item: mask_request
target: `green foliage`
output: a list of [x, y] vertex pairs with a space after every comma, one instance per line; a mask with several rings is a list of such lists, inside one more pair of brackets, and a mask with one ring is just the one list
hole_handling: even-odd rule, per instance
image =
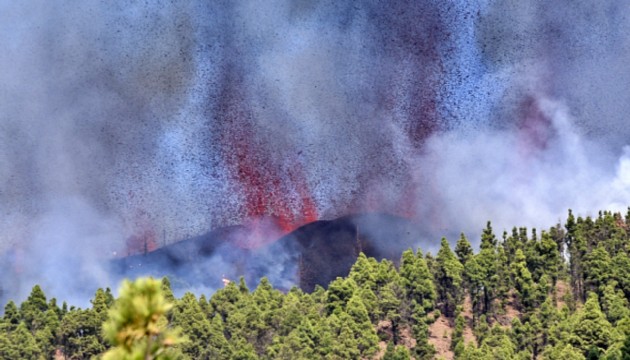
[[615, 341], [619, 340], [619, 336], [602, 311], [599, 304], [597, 295], [594, 293], [590, 293], [584, 307], [574, 315], [573, 330], [569, 340], [572, 345], [586, 353], [590, 348], [594, 346], [602, 350], [608, 349]]
[[[172, 293], [168, 279], [125, 282], [119, 298], [115, 301], [109, 289], [97, 289], [88, 309], [58, 306], [56, 299], [47, 300], [41, 287], [35, 286], [26, 300], [18, 305], [11, 301], [6, 304], [0, 323], [0, 359], [46, 359], [60, 355], [68, 359], [160, 359], [175, 358], [210, 359], [370, 359], [377, 354], [379, 340], [389, 343], [382, 359], [431, 359], [444, 357], [429, 342], [429, 327], [442, 313], [451, 319], [451, 350], [457, 359], [630, 359], [630, 239], [627, 230], [630, 226], [630, 209], [626, 216], [601, 211], [597, 218], [577, 218], [570, 212], [564, 228], [560, 224], [540, 233], [517, 227], [497, 239], [489, 222], [482, 233], [479, 251], [475, 253], [467, 238], [462, 234], [453, 252], [444, 238], [435, 257], [410, 250], [403, 252], [398, 267], [390, 260], [379, 261], [360, 253], [347, 278], [336, 278], [326, 289], [318, 285], [310, 295], [295, 287], [286, 293], [278, 292], [265, 277], [251, 292], [243, 278], [228, 284], [209, 297], [187, 293], [179, 300]], [[476, 339], [465, 344], [464, 338], [471, 330]], [[472, 303], [472, 315], [464, 302], [465, 298]], [[410, 336], [416, 345], [409, 350]]]
[[455, 248], [455, 252], [461, 264], [465, 265], [470, 258], [474, 255], [473, 249], [470, 243], [466, 237], [464, 233], [461, 233], [459, 240], [458, 240]]
[[602, 356], [602, 351], [596, 346], [591, 346], [588, 351], [586, 356], [586, 360], [599, 360]]
[[360, 287], [369, 288], [374, 290], [376, 286], [376, 277], [378, 273], [376, 268], [378, 265], [375, 259], [368, 259], [365, 254], [361, 252], [358, 257], [356, 261], [352, 267], [348, 277], [353, 280]]
[[171, 359], [180, 358], [179, 353], [173, 347], [183, 341], [176, 330], [167, 328], [166, 312], [173, 306], [164, 298], [160, 281], [149, 278], [141, 278], [134, 282], [124, 281], [121, 288], [119, 297], [109, 312], [109, 318], [103, 326], [104, 335], [113, 347], [103, 355], [103, 360], [126, 359]]
[[20, 316], [23, 321], [29, 330], [29, 331], [34, 332], [44, 326], [45, 320], [44, 314], [48, 308], [48, 305], [46, 301], [46, 297], [43, 291], [39, 285], [35, 285], [26, 301], [21, 304], [20, 311]]
[[581, 351], [575, 348], [571, 344], [561, 345], [551, 347], [544, 352], [543, 358], [549, 360], [584, 360], [585, 358]]
[[208, 340], [207, 344], [199, 344], [202, 345], [206, 345], [207, 357], [210, 359], [230, 359], [231, 351], [228, 341], [225, 337], [225, 329], [223, 321], [219, 315], [215, 315], [211, 320], [208, 335]]
[[14, 330], [19, 324], [21, 320], [19, 312], [17, 307], [13, 301], [9, 301], [5, 307], [4, 312], [3, 321], [6, 326], [6, 330]]
[[630, 315], [630, 306], [628, 300], [622, 291], [617, 289], [617, 282], [613, 280], [603, 287], [602, 294], [602, 308], [607, 318], [611, 323], [615, 324], [622, 319]]
[[413, 250], [409, 249], [402, 253], [400, 269], [400, 275], [402, 284], [409, 298], [422, 306], [427, 310], [432, 309], [437, 296], [436, 289], [432, 275], [427, 264], [420, 251], [414, 256]]
[[461, 289], [462, 281], [463, 266], [451, 250], [449, 244], [445, 238], [442, 238], [440, 250], [437, 255], [437, 274], [436, 278], [438, 293], [438, 301], [443, 304], [443, 308], [444, 314], [448, 317], [452, 317], [456, 306], [460, 302], [462, 293]]
[[100, 336], [100, 332], [103, 322], [96, 313], [88, 309], [84, 310], [78, 310], [70, 311], [62, 320], [58, 331], [58, 335], [64, 354], [73, 358], [89, 358], [105, 351], [105, 346], [101, 341]]
[[557, 279], [562, 260], [557, 242], [553, 238], [551, 234], [543, 231], [541, 236], [541, 240], [534, 244], [534, 250], [535, 256], [534, 260], [533, 276], [534, 280], [537, 281], [545, 274], [549, 275], [553, 280], [554, 284]]
[[626, 298], [630, 298], [630, 258], [625, 251], [621, 251], [616, 254], [612, 259], [612, 274], [613, 278], [617, 281], [619, 288], [623, 291]]
[[44, 357], [44, 354], [38, 345], [35, 338], [31, 333], [24, 322], [21, 322], [14, 330], [8, 333], [0, 335], [0, 358], [5, 359], [38, 359]]
[[489, 335], [485, 337], [480, 348], [486, 357], [489, 357], [495, 359], [514, 359], [516, 354], [516, 346], [512, 342], [508, 335], [499, 327], [495, 325], [491, 330]]
[[526, 259], [524, 253], [519, 249], [515, 253], [515, 258], [512, 263], [511, 270], [511, 274], [519, 302], [523, 309], [533, 305], [534, 295], [534, 282], [530, 273], [526, 265]]
[[396, 346], [390, 342], [387, 347], [385, 353], [382, 358], [382, 360], [411, 360], [411, 355], [408, 349], [404, 346]]
[[584, 257], [584, 268], [585, 284], [589, 290], [594, 291], [598, 290], [600, 286], [604, 286], [611, 277], [611, 269], [612, 261], [610, 255], [606, 250], [603, 244], [600, 243], [595, 249]]
[[326, 308], [329, 314], [334, 313], [338, 314], [344, 310], [345, 306], [352, 296], [357, 288], [357, 284], [351, 279], [346, 279], [338, 278], [329, 285], [327, 293], [327, 303]]
[[207, 318], [195, 296], [188, 291], [175, 305], [171, 310], [170, 321], [172, 325], [180, 328], [189, 341], [182, 344], [181, 347], [183, 353], [194, 359], [210, 359], [210, 356], [206, 348], [206, 344], [210, 341], [211, 323]]
[[500, 307], [503, 308], [508, 301], [508, 294], [510, 289], [513, 288], [513, 280], [510, 275], [509, 261], [506, 254], [504, 246], [497, 246], [497, 259], [496, 257], [497, 264], [496, 269], [497, 273], [497, 277], [496, 290], [495, 295], [499, 301]]
[[473, 301], [476, 312], [484, 312], [492, 315], [492, 306], [497, 288], [498, 283], [497, 264], [497, 255], [496, 250], [497, 240], [495, 236], [490, 222], [488, 222], [486, 227], [483, 231], [481, 238], [480, 251], [474, 258], [473, 262], [469, 261], [471, 268], [468, 274], [471, 284], [470, 292], [473, 297]]
[[630, 360], [630, 335], [627, 335], [620, 350], [619, 356], [620, 355], [620, 360]]
[[341, 313], [340, 319], [350, 328], [356, 340], [356, 344], [361, 356], [372, 356], [377, 350], [378, 338], [370, 320], [369, 316], [361, 297], [356, 294], [349, 299], [345, 311]]
[[414, 311], [412, 318], [413, 322], [412, 330], [414, 337], [416, 340], [416, 346], [412, 349], [414, 357], [418, 359], [432, 359], [436, 351], [433, 345], [428, 342], [429, 332], [429, 328], [427, 322], [427, 317], [423, 307], [417, 305], [413, 305]]

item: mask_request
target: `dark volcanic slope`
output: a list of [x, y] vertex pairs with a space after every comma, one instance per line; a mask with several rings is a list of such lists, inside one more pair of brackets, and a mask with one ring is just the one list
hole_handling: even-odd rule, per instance
[[385, 258], [397, 261], [402, 251], [419, 243], [422, 237], [420, 229], [408, 220], [391, 215], [374, 213], [347, 216], [327, 221], [316, 221], [303, 226], [272, 243], [255, 249], [244, 249], [236, 246], [241, 236], [248, 236], [245, 227], [239, 226], [220, 229], [201, 236], [174, 243], [149, 253], [113, 260], [112, 269], [123, 277], [134, 277], [142, 275], [169, 276], [175, 288], [207, 287], [220, 288], [222, 275], [233, 279], [243, 275], [250, 284], [256, 283], [263, 276], [267, 276], [278, 288], [286, 288], [298, 283], [303, 290], [312, 291], [316, 285], [325, 286], [337, 277], [346, 275], [360, 252], [378, 259]]
[[406, 219], [386, 214], [375, 213], [348, 216], [329, 221], [317, 221], [306, 225], [279, 240], [278, 244], [288, 244], [293, 243], [300, 255], [299, 266], [299, 286], [306, 291], [312, 291], [316, 285], [325, 286], [337, 277], [347, 275], [352, 265], [361, 251], [370, 256], [379, 259], [385, 258], [397, 261], [404, 250], [419, 243], [422, 237], [421, 229]]
[[233, 267], [240, 268], [243, 261], [248, 255], [248, 250], [236, 247], [233, 243], [234, 238], [246, 230], [241, 226], [233, 226], [220, 229], [195, 237], [174, 243], [145, 254], [128, 256], [123, 258], [112, 260], [110, 264], [112, 272], [122, 277], [152, 276], [156, 277], [169, 276], [174, 288], [183, 288], [202, 286], [216, 288], [221, 285], [222, 270], [218, 264], [219, 260], [231, 263]]

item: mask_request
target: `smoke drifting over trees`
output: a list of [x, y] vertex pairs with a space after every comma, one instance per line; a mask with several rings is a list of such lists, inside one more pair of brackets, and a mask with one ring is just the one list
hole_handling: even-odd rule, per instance
[[331, 219], [351, 213], [379, 211], [412, 219], [436, 237], [417, 241], [437, 242], [438, 237], [465, 231], [478, 234], [477, 226], [490, 218], [498, 229], [515, 224], [533, 226], [563, 216], [567, 208], [583, 212], [598, 209], [620, 210], [629, 205], [630, 157], [627, 151], [630, 71], [629, 4], [618, 0], [595, 5], [585, 1], [546, 1], [402, 2], [300, 1], [190, 2], [184, 5], [164, 1], [89, 3], [35, 1], [24, 4], [0, 1], [0, 46], [0, 250], [10, 253], [19, 276], [8, 279], [23, 297], [35, 281], [53, 289], [80, 273], [86, 282], [107, 283], [107, 276], [97, 264], [124, 250], [127, 239], [150, 233], [159, 246], [222, 227], [270, 216], [284, 232], [315, 219]]

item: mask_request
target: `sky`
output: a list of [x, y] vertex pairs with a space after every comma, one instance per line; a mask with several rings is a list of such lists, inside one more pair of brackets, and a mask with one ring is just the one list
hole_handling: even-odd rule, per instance
[[544, 1], [307, 1], [303, 0], [237, 1], [134, 1], [84, 2], [32, 0], [28, 2], [0, 1], [0, 251], [12, 254], [11, 286], [22, 297], [36, 281], [59, 293], [80, 272], [87, 283], [107, 284], [109, 275], [97, 264], [123, 253], [130, 238], [149, 238], [156, 247], [222, 227], [271, 218], [284, 233], [316, 219], [328, 219], [359, 212], [386, 212], [413, 220], [435, 237], [418, 240], [417, 246], [432, 246], [444, 234], [452, 240], [463, 230], [475, 242], [488, 219], [499, 233], [517, 226], [545, 228], [565, 219], [569, 207], [582, 216], [596, 215], [599, 210], [625, 211], [630, 203], [630, 127], [626, 126], [630, 107], [630, 3], [619, 0], [598, 3], [572, 0]]

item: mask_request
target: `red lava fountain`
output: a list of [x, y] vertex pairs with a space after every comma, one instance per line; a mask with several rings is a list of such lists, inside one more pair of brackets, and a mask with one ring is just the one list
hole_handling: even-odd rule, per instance
[[283, 166], [273, 159], [273, 145], [261, 140], [257, 135], [252, 113], [247, 109], [239, 79], [234, 71], [226, 70], [226, 80], [218, 110], [222, 117], [220, 139], [228, 165], [235, 176], [244, 198], [243, 218], [247, 220], [245, 224], [251, 234], [244, 247], [256, 247], [275, 239], [270, 235], [283, 235], [292, 231], [298, 227], [318, 219], [317, 209], [301, 164], [297, 157], [293, 159], [282, 159]]

